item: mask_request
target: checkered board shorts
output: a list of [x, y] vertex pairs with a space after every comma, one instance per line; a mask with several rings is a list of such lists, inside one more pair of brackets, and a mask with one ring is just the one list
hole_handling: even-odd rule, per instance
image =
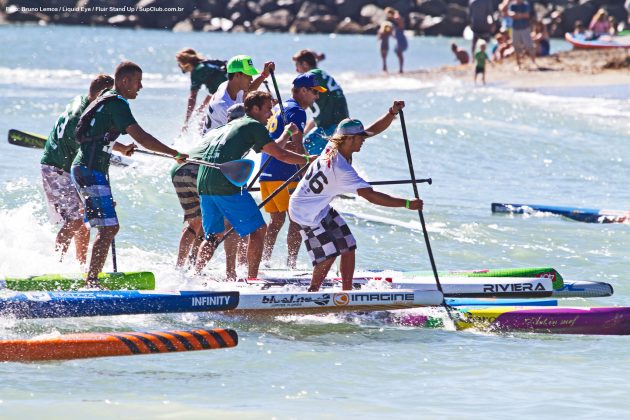
[[184, 211], [184, 222], [201, 216], [200, 201], [197, 188], [197, 178], [199, 166], [190, 164], [182, 167], [178, 170], [172, 180], [178, 198], [181, 206]]
[[318, 226], [312, 227], [304, 226], [300, 226], [300, 232], [303, 239], [309, 256], [314, 266], [328, 259], [356, 249], [356, 241], [344, 219], [332, 208], [329, 212], [321, 221]]
[[72, 179], [78, 191], [85, 208], [84, 222], [90, 227], [96, 227], [113, 226], [118, 225], [118, 221], [114, 203], [108, 178], [104, 173], [95, 170], [91, 170], [84, 166], [72, 166], [71, 173]]

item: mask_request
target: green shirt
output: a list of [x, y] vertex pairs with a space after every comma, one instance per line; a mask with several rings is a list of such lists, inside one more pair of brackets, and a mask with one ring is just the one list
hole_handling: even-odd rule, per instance
[[321, 69], [315, 68], [309, 71], [315, 75], [319, 85], [324, 87], [328, 90], [319, 94], [319, 98], [311, 108], [314, 114], [314, 121], [318, 127], [327, 128], [333, 125], [337, 125], [342, 120], [349, 117], [349, 113], [347, 105], [346, 99], [341, 88], [331, 76]]
[[482, 51], [478, 51], [474, 56], [476, 64], [476, 67], [481, 69], [485, 69], [485, 65], [487, 60], [489, 60], [489, 59], [488, 55], [484, 52]]
[[220, 84], [227, 80], [227, 75], [215, 65], [207, 62], [201, 62], [191, 71], [191, 91], [199, 90], [204, 83], [210, 94], [214, 94]]
[[[120, 95], [118, 98], [111, 100], [100, 106], [95, 115], [86, 134], [87, 137], [103, 136], [109, 131], [113, 129], [118, 131], [122, 134], [127, 134], [126, 130], [130, 125], [137, 124], [132, 114], [127, 100]], [[96, 140], [95, 142], [91, 141], [86, 142], [80, 145], [79, 151], [72, 165], [78, 165], [89, 166], [89, 160], [93, 150], [94, 152], [91, 169], [105, 173], [108, 173], [109, 163], [112, 147], [115, 141]], [[110, 92], [117, 93], [115, 90], [105, 92]]]
[[[185, 153], [189, 155], [189, 159], [194, 159], [198, 160], [202, 159], [210, 143], [214, 136], [206, 136], [201, 142], [200, 144], [185, 152]], [[183, 164], [176, 163], [171, 169], [170, 174], [172, 180], [178, 171], [184, 166], [194, 164], [182, 163]]]
[[[273, 141], [264, 125], [250, 117], [246, 115], [208, 133], [209, 145], [203, 157], [204, 161], [215, 163], [223, 163], [234, 160], [240, 159], [251, 149], [259, 153], [264, 146]], [[201, 166], [198, 173], [197, 186], [200, 195], [234, 195], [241, 190], [228, 181], [222, 173], [217, 169]]]
[[76, 140], [74, 132], [77, 124], [82, 113], [88, 105], [88, 98], [85, 96], [76, 96], [59, 117], [55, 125], [49, 135], [44, 147], [44, 153], [41, 160], [41, 164], [51, 165], [69, 172], [70, 168], [79, 148], [79, 144]]

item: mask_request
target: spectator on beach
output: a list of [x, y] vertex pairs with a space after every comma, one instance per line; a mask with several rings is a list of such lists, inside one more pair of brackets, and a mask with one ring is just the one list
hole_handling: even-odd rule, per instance
[[208, 60], [191, 48], [180, 50], [176, 55], [177, 64], [183, 73], [191, 72], [191, 85], [186, 114], [184, 126], [185, 128], [194, 110], [198, 93], [202, 86], [205, 85], [208, 93], [200, 109], [204, 109], [221, 83], [227, 81], [226, 67], [225, 69], [226, 62], [221, 60]]
[[463, 49], [458, 47], [456, 43], [452, 43], [451, 45], [451, 49], [459, 63], [462, 64], [468, 64], [470, 60], [469, 54]]
[[493, 59], [495, 61], [499, 61], [513, 54], [514, 50], [511, 39], [509, 33], [507, 29], [501, 29], [499, 33], [495, 38], [495, 44], [492, 51]]
[[399, 61], [399, 73], [403, 73], [403, 68], [404, 60], [403, 53], [407, 50], [408, 46], [408, 42], [406, 37], [404, 33], [405, 25], [404, 20], [396, 9], [387, 6], [384, 10], [386, 14], [387, 20], [392, 24], [394, 31], [394, 37], [396, 40], [396, 45], [394, 49]]
[[593, 32], [593, 37], [596, 39], [603, 35], [609, 35], [610, 29], [610, 25], [606, 11], [601, 7], [595, 14], [592, 18], [588, 28]]
[[512, 17], [513, 21], [512, 42], [515, 50], [518, 69], [521, 69], [521, 59], [523, 54], [528, 55], [531, 59], [533, 63], [536, 67], [534, 42], [532, 40], [530, 26], [530, 15], [531, 9], [529, 3], [524, 0], [515, 0], [510, 4], [508, 14]]
[[474, 56], [475, 66], [475, 70], [474, 81], [476, 86], [477, 80], [477, 75], [480, 74], [482, 75], [482, 81], [484, 85], [486, 84], [485, 77], [486, 62], [491, 62], [486, 52], [486, 41], [481, 40], [478, 45], [480, 50], [476, 52]]
[[469, 5], [470, 27], [473, 32], [473, 36], [471, 49], [471, 53], [474, 57], [478, 40], [482, 39], [488, 42], [494, 31], [494, 21], [493, 17], [494, 9], [494, 4], [493, 0], [470, 0]]
[[550, 53], [550, 45], [549, 34], [545, 26], [541, 21], [537, 21], [534, 25], [533, 30], [531, 33], [532, 40], [534, 41], [536, 53], [536, 56], [548, 56]]
[[386, 73], [388, 72], [387, 65], [387, 57], [389, 49], [389, 40], [393, 33], [393, 26], [391, 22], [386, 21], [381, 24], [377, 34], [377, 37], [379, 41], [379, 46], [382, 59], [382, 70]]

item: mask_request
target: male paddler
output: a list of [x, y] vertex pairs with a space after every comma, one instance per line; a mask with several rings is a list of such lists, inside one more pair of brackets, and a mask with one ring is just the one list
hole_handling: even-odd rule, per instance
[[362, 179], [351, 165], [353, 153], [359, 152], [366, 138], [373, 136], [385, 130], [404, 106], [404, 101], [395, 101], [386, 114], [366, 129], [359, 120], [349, 118], [341, 121], [322, 154], [314, 161], [290, 198], [289, 213], [291, 220], [300, 225], [300, 231], [314, 268], [309, 291], [318, 291], [337, 256], [341, 256], [340, 270], [343, 283], [343, 290], [351, 290], [355, 264], [356, 241], [344, 219], [330, 206], [330, 202], [340, 194], [354, 193], [375, 204], [387, 207], [402, 207], [413, 210], [421, 209], [423, 202], [417, 199], [409, 200], [395, 197], [373, 190], [369, 183]]
[[86, 280], [88, 287], [99, 287], [97, 276], [103, 267], [111, 244], [119, 229], [119, 225], [111, 192], [108, 173], [111, 150], [120, 152], [125, 155], [131, 155], [136, 144], [124, 145], [115, 141], [122, 134], [128, 134], [144, 148], [172, 156], [181, 163], [188, 157], [167, 146], [142, 129], [131, 113], [128, 101], [136, 98], [142, 86], [142, 70], [137, 64], [127, 61], [120, 63], [115, 70], [113, 90], [106, 91], [90, 104], [81, 116], [76, 129], [76, 137], [80, 144], [80, 149], [72, 165], [71, 172], [72, 178], [85, 207], [84, 222], [91, 227], [98, 227], [98, 233], [94, 241]]
[[[305, 153], [302, 141], [307, 118], [305, 110], [311, 106], [319, 97], [320, 93], [326, 92], [326, 88], [319, 84], [316, 75], [308, 72], [296, 77], [293, 82], [292, 95], [283, 105], [285, 117], [288, 123], [293, 123], [297, 128], [297, 132], [290, 132], [286, 143], [276, 143], [281, 147], [301, 154]], [[285, 222], [290, 193], [296, 188], [298, 180], [291, 183], [263, 207], [269, 215], [271, 220], [266, 233], [263, 250], [263, 262], [268, 261], [271, 257], [278, 234]], [[264, 165], [267, 160], [271, 159], [261, 174], [260, 179], [261, 194], [263, 201], [281, 185], [299, 170], [299, 166], [287, 164], [277, 160], [264, 153], [263, 152], [260, 165]], [[287, 263], [289, 268], [295, 268], [300, 242], [299, 226], [290, 221], [287, 238], [288, 256]], [[285, 131], [285, 125], [279, 104], [274, 107], [272, 116], [266, 124], [272, 139], [278, 140]]]
[[317, 57], [311, 50], [301, 50], [293, 56], [297, 73], [303, 73], [310, 72], [316, 76], [318, 85], [323, 86], [328, 90], [326, 92], [322, 92], [311, 108], [313, 112], [313, 120], [308, 122], [307, 126], [305, 127], [304, 146], [309, 153], [316, 154], [320, 154], [326, 145], [329, 137], [333, 134], [339, 122], [344, 119], [349, 117], [349, 113], [346, 99], [341, 88], [332, 76], [317, 67]]
[[[206, 237], [200, 249], [195, 268], [199, 274], [213, 254], [217, 243], [222, 237], [224, 230], [224, 218], [228, 220], [240, 237], [250, 236], [247, 251], [248, 277], [257, 278], [266, 228], [266, 224], [256, 203], [247, 190], [242, 190], [230, 183], [219, 170], [204, 166], [199, 169], [198, 180], [198, 189], [200, 197], [203, 227]], [[213, 163], [223, 163], [241, 158], [252, 149], [258, 153], [262, 151], [286, 163], [293, 164], [305, 164], [315, 157], [286, 150], [277, 145], [270, 137], [265, 125], [271, 116], [272, 98], [270, 94], [259, 91], [252, 91], [245, 97], [244, 104], [246, 115], [225, 125], [209, 133], [212, 139], [203, 160]], [[286, 142], [290, 134], [286, 131], [296, 132], [298, 127], [291, 123], [277, 142]], [[236, 274], [234, 270], [227, 266], [226, 275], [229, 280], [236, 280]]]
[[112, 88], [114, 81], [111, 76], [100, 74], [90, 83], [88, 95], [79, 95], [72, 100], [58, 118], [56, 123], [48, 137], [40, 163], [44, 191], [47, 199], [50, 221], [63, 225], [56, 236], [55, 250], [60, 252], [62, 259], [65, 254], [73, 238], [76, 249], [76, 257], [81, 265], [85, 265], [89, 241], [90, 232], [83, 223], [83, 204], [71, 179], [70, 172], [71, 166], [79, 148], [74, 131], [80, 116], [90, 103], [94, 101], [103, 90]]

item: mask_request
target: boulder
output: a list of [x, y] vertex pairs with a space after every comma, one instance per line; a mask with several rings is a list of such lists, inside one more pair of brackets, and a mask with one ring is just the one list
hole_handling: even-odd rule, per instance
[[587, 27], [589, 24], [592, 17], [596, 11], [595, 5], [588, 3], [571, 7], [564, 10], [560, 17], [561, 19], [561, 27], [563, 32], [572, 32], [575, 26], [575, 22], [579, 20]]
[[107, 20], [107, 24], [114, 27], [121, 28], [132, 28], [136, 27], [140, 24], [140, 20], [138, 16], [133, 14], [119, 14], [109, 17]]
[[248, 18], [248, 13], [244, 14], [240, 12], [235, 12], [230, 15], [229, 19], [236, 25], [242, 25], [246, 22], [251, 22]]
[[[467, 9], [468, 9], [469, 1], [470, 0], [446, 0], [447, 4], [455, 4], [463, 7]], [[498, 4], [501, 3], [495, 0], [496, 5], [497, 3], [497, 7], [498, 9]], [[567, 0], [557, 0], [560, 1], [569, 1]]]
[[[141, 0], [136, 4], [138, 22], [139, 26], [147, 28], [155, 28], [172, 29], [176, 23], [188, 17], [194, 11], [194, 0]], [[158, 11], [142, 11], [137, 9], [146, 9], [150, 10], [152, 8], [165, 8], [181, 10], [168, 12]]]
[[334, 15], [329, 14], [325, 15], [320, 15], [312, 16], [308, 19], [318, 33], [331, 33], [335, 31], [339, 22], [339, 18]]
[[288, 32], [295, 33], [316, 33], [316, 29], [310, 22], [308, 18], [296, 18], [293, 22]]
[[315, 1], [308, 0], [303, 3], [298, 12], [297, 17], [299, 19], [308, 19], [310, 16], [332, 14], [332, 10], [325, 4], [321, 4]]
[[384, 10], [373, 4], [369, 4], [361, 8], [360, 17], [360, 23], [364, 25], [371, 23], [379, 24], [385, 20], [386, 16]]
[[337, 26], [334, 32], [341, 34], [357, 34], [362, 33], [362, 28], [359, 24], [348, 17], [344, 18]]
[[191, 20], [190, 19], [186, 19], [184, 20], [176, 23], [171, 31], [176, 32], [192, 32], [195, 30]]
[[288, 10], [284, 9], [280, 9], [273, 12], [266, 13], [254, 20], [253, 25], [256, 30], [261, 29], [272, 31], [288, 31], [291, 24], [294, 19], [294, 15]]
[[278, 0], [275, 2], [278, 8], [281, 8], [289, 10], [296, 15], [299, 10], [303, 2], [303, 0]]
[[251, 20], [257, 16], [252, 13], [247, 4], [247, 0], [230, 0], [226, 7], [225, 12], [226, 17], [230, 17], [231, 20], [234, 21], [233, 16], [238, 12], [240, 21]]
[[374, 23], [367, 23], [369, 24], [363, 26], [361, 34], [366, 35], [373, 35], [377, 34], [378, 30], [379, 30], [380, 24]]
[[223, 0], [206, 0], [202, 1], [196, 1], [196, 8], [195, 12], [207, 13], [212, 16], [221, 17], [225, 17], [227, 7], [227, 1]]
[[453, 18], [455, 18], [466, 21], [468, 20], [468, 9], [464, 7], [454, 4], [448, 4], [447, 6], [447, 10], [445, 14], [447, 16]]
[[212, 14], [206, 12], [202, 12], [196, 9], [189, 17], [188, 19], [191, 23], [193, 30], [198, 31], [203, 30], [204, 26], [209, 23], [212, 18]]
[[421, 31], [421, 25], [424, 20], [426, 16], [426, 15], [416, 12], [411, 12], [408, 16], [409, 25], [408, 28], [417, 32]]
[[49, 16], [42, 13], [36, 12], [22, 12], [18, 6], [10, 5], [5, 9], [6, 17], [7, 22], [41, 22], [46, 23], [50, 20]]
[[337, 14], [341, 19], [350, 18], [356, 21], [359, 19], [361, 10], [364, 6], [370, 3], [375, 0], [335, 0], [335, 7], [336, 5]]
[[381, 8], [391, 7], [399, 11], [400, 15], [404, 17], [408, 15], [415, 7], [415, 0], [377, 0], [376, 3]]
[[430, 16], [441, 16], [445, 15], [447, 11], [447, 7], [446, 3], [442, 0], [418, 0], [417, 3], [416, 11], [423, 14]]

